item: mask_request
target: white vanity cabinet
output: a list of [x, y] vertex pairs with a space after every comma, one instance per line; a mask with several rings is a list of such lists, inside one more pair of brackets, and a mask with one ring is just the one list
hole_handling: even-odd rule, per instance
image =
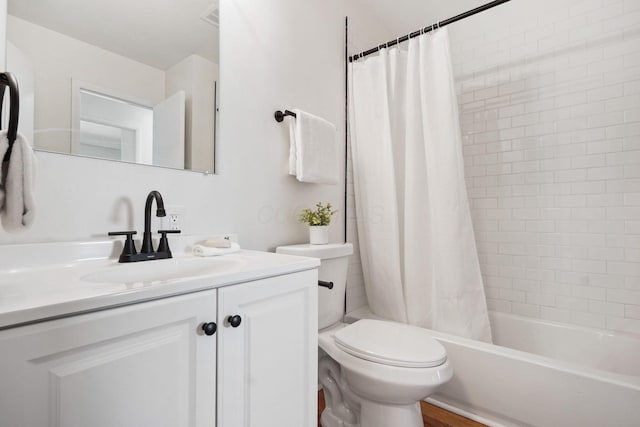
[[44, 322], [0, 332], [0, 424], [4, 427], [140, 427], [215, 426], [215, 384], [216, 337], [206, 335], [199, 329], [203, 323], [215, 320], [216, 290], [211, 290]]
[[[316, 327], [317, 276], [316, 269], [114, 308], [0, 331], [0, 426], [5, 427], [244, 427], [296, 427], [313, 426], [316, 418]], [[217, 331], [212, 335], [205, 335], [202, 326], [211, 322], [217, 322]], [[226, 320], [233, 315], [240, 317], [241, 323], [235, 328]]]
[[[275, 277], [241, 285], [222, 288], [218, 291], [219, 322], [218, 339], [218, 427], [309, 427], [317, 425], [317, 271], [313, 270], [295, 274]], [[228, 322], [228, 316], [241, 315], [241, 323], [235, 328]]]

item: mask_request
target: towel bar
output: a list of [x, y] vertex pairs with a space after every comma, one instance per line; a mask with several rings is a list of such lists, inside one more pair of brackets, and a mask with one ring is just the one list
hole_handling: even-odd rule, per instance
[[285, 116], [291, 116], [295, 118], [297, 117], [296, 113], [292, 112], [293, 111], [286, 110], [283, 112], [279, 110], [274, 113], [275, 120], [278, 122], [282, 122], [283, 121]]
[[10, 96], [10, 108], [9, 121], [7, 131], [9, 146], [5, 154], [3, 161], [8, 161], [9, 159], [13, 144], [17, 137], [19, 113], [19, 97], [18, 84], [16, 78], [10, 72], [0, 73], [0, 119], [2, 114], [2, 106], [6, 87], [9, 86]]

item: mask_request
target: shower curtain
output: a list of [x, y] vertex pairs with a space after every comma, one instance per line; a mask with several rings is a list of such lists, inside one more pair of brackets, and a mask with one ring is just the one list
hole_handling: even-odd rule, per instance
[[372, 312], [385, 318], [488, 342], [492, 339], [465, 185], [458, 111], [449, 48], [448, 32], [445, 28], [435, 32], [410, 39], [407, 50], [399, 48], [382, 49], [379, 55], [351, 63], [350, 69], [350, 126], [358, 233], [367, 297]]

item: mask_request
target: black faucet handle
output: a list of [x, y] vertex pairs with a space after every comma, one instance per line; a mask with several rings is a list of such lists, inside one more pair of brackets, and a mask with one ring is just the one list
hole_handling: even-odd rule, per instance
[[157, 250], [157, 253], [164, 253], [168, 255], [168, 258], [173, 258], [170, 250], [168, 241], [167, 234], [177, 234], [181, 232], [181, 230], [157, 230], [161, 235]]
[[111, 236], [117, 236], [121, 235], [130, 236], [137, 234], [137, 231], [117, 231], [115, 232], [108, 232], [108, 235]]
[[137, 254], [137, 253], [133, 239], [133, 235], [138, 233], [135, 231], [119, 231], [115, 232], [108, 232], [108, 236], [118, 236], [122, 235], [126, 236], [126, 238], [120, 258], [120, 262], [126, 262], [122, 261], [133, 255]]

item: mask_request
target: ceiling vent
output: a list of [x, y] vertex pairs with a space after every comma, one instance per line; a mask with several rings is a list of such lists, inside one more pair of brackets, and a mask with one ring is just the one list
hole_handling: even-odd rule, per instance
[[212, 25], [217, 28], [219, 28], [219, 5], [217, 0], [212, 5], [208, 7], [205, 12], [199, 17], [204, 21]]

